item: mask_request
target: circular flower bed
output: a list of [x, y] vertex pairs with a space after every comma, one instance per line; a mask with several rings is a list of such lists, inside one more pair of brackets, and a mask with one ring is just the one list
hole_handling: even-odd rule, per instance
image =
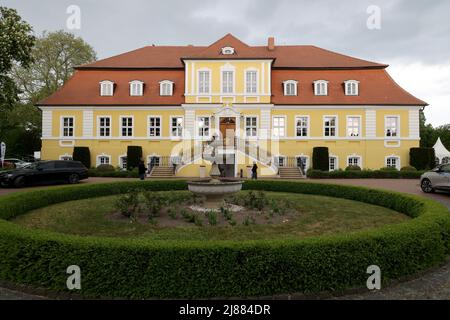
[[381, 269], [383, 282], [422, 270], [442, 262], [450, 251], [450, 216], [447, 209], [439, 203], [419, 197], [365, 188], [300, 182], [272, 181], [245, 182], [244, 189], [274, 191], [332, 196], [384, 206], [412, 217], [408, 222], [342, 235], [319, 236], [296, 240], [210, 241], [160, 241], [141, 239], [108, 238], [75, 236], [39, 230], [27, 229], [6, 220], [32, 210], [61, 202], [123, 193], [134, 190], [184, 190], [188, 187], [184, 181], [150, 181], [146, 182], [121, 182], [80, 186], [67, 186], [45, 190], [39, 190], [15, 194], [0, 198], [0, 273], [0, 279], [61, 291], [66, 291], [67, 266], [78, 265], [81, 270], [81, 294], [88, 296], [106, 296], [140, 298], [191, 298], [244, 296], [262, 296], [298, 292], [319, 292], [364, 286], [368, 276], [366, 272], [368, 265], [378, 265]]

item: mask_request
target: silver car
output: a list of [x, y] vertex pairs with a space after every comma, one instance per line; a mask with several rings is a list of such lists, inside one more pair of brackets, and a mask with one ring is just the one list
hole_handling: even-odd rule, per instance
[[425, 173], [421, 176], [421, 189], [427, 193], [431, 193], [437, 190], [450, 191], [450, 164], [444, 164], [437, 167], [432, 170]]

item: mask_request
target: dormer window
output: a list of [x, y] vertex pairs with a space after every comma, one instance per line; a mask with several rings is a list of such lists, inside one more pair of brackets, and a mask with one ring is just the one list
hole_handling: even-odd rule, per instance
[[158, 83], [160, 83], [160, 96], [172, 96], [173, 94], [173, 88], [174, 82], [173, 82], [169, 80], [164, 80]]
[[297, 86], [298, 82], [294, 80], [288, 80], [283, 82], [284, 91], [284, 95], [287, 96], [296, 96], [297, 94]]
[[316, 96], [324, 96], [328, 95], [328, 81], [324, 80], [316, 80], [318, 81], [314, 81], [314, 92]]
[[349, 96], [357, 96], [359, 93], [359, 81], [353, 80], [349, 80], [344, 82], [345, 90], [345, 94]]
[[235, 53], [235, 51], [233, 47], [225, 47], [221, 49], [222, 54], [225, 55], [231, 55]]
[[130, 96], [142, 96], [143, 94], [143, 82], [141, 81], [136, 80], [130, 82]]
[[100, 95], [103, 96], [113, 96], [114, 87], [114, 83], [112, 81], [106, 80], [100, 82]]

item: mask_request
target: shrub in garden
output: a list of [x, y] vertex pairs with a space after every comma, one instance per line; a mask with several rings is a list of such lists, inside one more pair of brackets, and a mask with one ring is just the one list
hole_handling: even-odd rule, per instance
[[346, 171], [361, 171], [361, 168], [359, 166], [355, 165], [350, 165], [346, 167], [345, 170]]
[[397, 171], [399, 170], [395, 167], [383, 167], [378, 170], [382, 171]]
[[91, 166], [91, 160], [89, 147], [75, 146], [77, 147], [74, 147], [72, 158], [75, 161], [80, 161], [86, 168], [90, 168]]
[[106, 164], [100, 164], [96, 169], [101, 172], [115, 171], [115, 169], [112, 165]]
[[250, 216], [246, 216], [243, 221], [243, 225], [248, 226], [254, 224], [255, 224], [255, 220], [254, 218]]
[[144, 203], [147, 213], [150, 217], [154, 217], [158, 216], [161, 210], [165, 203], [166, 199], [160, 194], [156, 192], [144, 192], [143, 195], [144, 199]]
[[141, 159], [143, 154], [141, 146], [128, 146], [127, 149], [127, 168], [128, 170], [132, 170], [133, 168], [137, 168]]
[[139, 210], [139, 197], [137, 192], [130, 192], [119, 196], [115, 202], [115, 206], [120, 212], [120, 213], [126, 217], [134, 219]]
[[168, 210], [168, 213], [169, 217], [173, 219], [174, 220], [176, 220], [178, 215], [177, 213], [177, 209], [176, 209], [172, 207], [171, 206]]
[[411, 148], [410, 151], [410, 165], [414, 167], [418, 170], [427, 170], [431, 169], [435, 167], [435, 152], [433, 148]]
[[329, 171], [329, 152], [328, 147], [314, 147], [313, 149], [313, 153], [312, 160], [313, 166], [312, 164], [313, 169], [318, 170], [325, 171]]
[[211, 210], [206, 213], [206, 214], [208, 221], [209, 224], [213, 226], [213, 225], [217, 225], [217, 213], [215, 211]]
[[417, 171], [417, 169], [415, 167], [411, 166], [404, 166], [406, 167], [402, 167], [400, 171]]

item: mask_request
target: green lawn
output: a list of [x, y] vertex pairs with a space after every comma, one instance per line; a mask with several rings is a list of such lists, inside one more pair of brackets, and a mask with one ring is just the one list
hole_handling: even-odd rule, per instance
[[343, 233], [378, 227], [387, 224], [400, 223], [409, 219], [407, 216], [389, 209], [364, 203], [342, 199], [320, 196], [284, 193], [275, 193], [267, 192], [268, 198], [287, 199], [294, 202], [298, 213], [288, 223], [268, 225], [207, 226], [199, 227], [194, 225], [187, 227], [161, 227], [135, 222], [128, 222], [116, 221], [106, 218], [111, 212], [115, 211], [114, 202], [117, 196], [112, 196], [90, 199], [66, 202], [39, 209], [18, 217], [13, 221], [26, 227], [79, 235], [90, 235], [112, 237], [141, 237], [158, 240], [202, 240], [215, 239], [220, 240], [275, 239], [286, 239], [299, 238], [322, 234]]

